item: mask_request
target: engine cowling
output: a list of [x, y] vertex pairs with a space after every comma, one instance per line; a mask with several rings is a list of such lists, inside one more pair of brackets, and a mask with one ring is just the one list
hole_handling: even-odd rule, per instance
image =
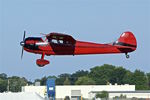
[[37, 58], [36, 63], [39, 67], [42, 67], [50, 63], [48, 60], [42, 59], [38, 59]]

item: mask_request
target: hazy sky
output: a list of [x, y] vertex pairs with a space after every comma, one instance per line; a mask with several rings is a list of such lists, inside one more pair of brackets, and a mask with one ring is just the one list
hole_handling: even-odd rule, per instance
[[[14, 75], [23, 76], [27, 78], [32, 80], [36, 78], [40, 78], [44, 76], [53, 75], [57, 75], [63, 73], [72, 73], [78, 70], [88, 70], [92, 67], [99, 65], [108, 64], [112, 64], [118, 66], [122, 66], [133, 71], [136, 69], [139, 69], [143, 71], [150, 72], [150, 23], [150, 0], [88, 0], [26, 0], [0, 0], [0, 73], [5, 73], [10, 76]], [[40, 36], [39, 32], [40, 33], [61, 32], [66, 33], [72, 35], [76, 39], [86, 41], [90, 41], [100, 43], [105, 43], [114, 41], [125, 31], [131, 31], [135, 34], [138, 43], [138, 47], [136, 51], [130, 54], [130, 59], [126, 59], [124, 54], [93, 55], [79, 56], [56, 56], [44, 57], [48, 60], [50, 60], [50, 64], [43, 68], [39, 68], [36, 64], [36, 59], [38, 59], [42, 56], [25, 52], [24, 50], [24, 55], [21, 61], [21, 50], [20, 41], [22, 41], [23, 33], [25, 29], [27, 32], [26, 37], [33, 36]]]

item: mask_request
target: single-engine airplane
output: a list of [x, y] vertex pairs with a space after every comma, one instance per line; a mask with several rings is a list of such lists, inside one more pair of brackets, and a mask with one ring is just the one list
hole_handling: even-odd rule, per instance
[[125, 53], [127, 59], [129, 57], [128, 53], [136, 50], [137, 46], [136, 38], [135, 37], [132, 32], [127, 31], [127, 32], [122, 33], [122, 34], [118, 40], [114, 42], [105, 44], [94, 43], [90, 42], [86, 42], [75, 40], [72, 36], [65, 34], [53, 32], [48, 34], [45, 34], [45, 39], [44, 39], [41, 37], [31, 37], [25, 38], [25, 36], [26, 32], [24, 31], [23, 41], [20, 42], [21, 47], [22, 45], [22, 50], [21, 59], [23, 55], [23, 50], [25, 50], [25, 51], [37, 54], [41, 54], [42, 55], [41, 58], [36, 60], [36, 64], [40, 67], [42, 67], [50, 63], [49, 61], [44, 59], [44, 56], [47, 55], [47, 56], [54, 55], [78, 55], [97, 54], [108, 54], [121, 53]]

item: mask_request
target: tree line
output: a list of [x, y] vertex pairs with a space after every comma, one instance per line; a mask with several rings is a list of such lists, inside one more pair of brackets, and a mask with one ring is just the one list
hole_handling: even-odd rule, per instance
[[33, 82], [28, 81], [26, 78], [17, 76], [7, 77], [7, 74], [3, 73], [0, 74], [0, 92], [10, 91], [14, 92], [18, 92], [21, 91], [21, 87], [27, 85], [32, 85], [36, 82], [40, 82], [41, 85], [46, 85], [46, 80], [49, 78], [55, 78], [56, 82], [56, 85], [101, 85], [116, 84], [116, 83], [120, 85], [123, 84], [127, 84], [134, 85], [136, 86], [136, 90], [149, 90], [150, 88], [150, 72], [148, 73], [146, 73], [140, 70], [136, 70], [133, 72], [124, 68], [120, 66], [117, 66], [105, 64], [101, 66], [96, 66], [90, 69], [90, 71], [81, 70], [77, 71], [76, 72], [71, 74], [67, 73], [64, 73], [57, 76], [45, 76], [40, 79], [35, 79], [35, 81]]

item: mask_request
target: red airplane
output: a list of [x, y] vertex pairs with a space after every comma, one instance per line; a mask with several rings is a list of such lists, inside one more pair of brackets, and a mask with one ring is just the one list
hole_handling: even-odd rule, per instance
[[127, 59], [129, 57], [128, 53], [136, 50], [137, 46], [136, 38], [135, 37], [132, 32], [126, 32], [122, 33], [122, 34], [118, 40], [112, 43], [102, 44], [94, 43], [90, 42], [86, 42], [75, 40], [72, 36], [60, 33], [53, 32], [46, 35], [44, 40], [42, 37], [31, 37], [25, 38], [25, 30], [24, 32], [23, 41], [20, 42], [21, 47], [22, 45], [22, 50], [21, 59], [23, 55], [23, 50], [25, 50], [25, 51], [37, 54], [42, 54], [41, 59], [37, 59], [36, 62], [36, 64], [40, 67], [42, 67], [50, 63], [49, 61], [44, 59], [44, 56], [47, 55], [47, 56], [54, 55], [78, 55], [97, 54], [108, 54], [121, 53], [125, 53]]

